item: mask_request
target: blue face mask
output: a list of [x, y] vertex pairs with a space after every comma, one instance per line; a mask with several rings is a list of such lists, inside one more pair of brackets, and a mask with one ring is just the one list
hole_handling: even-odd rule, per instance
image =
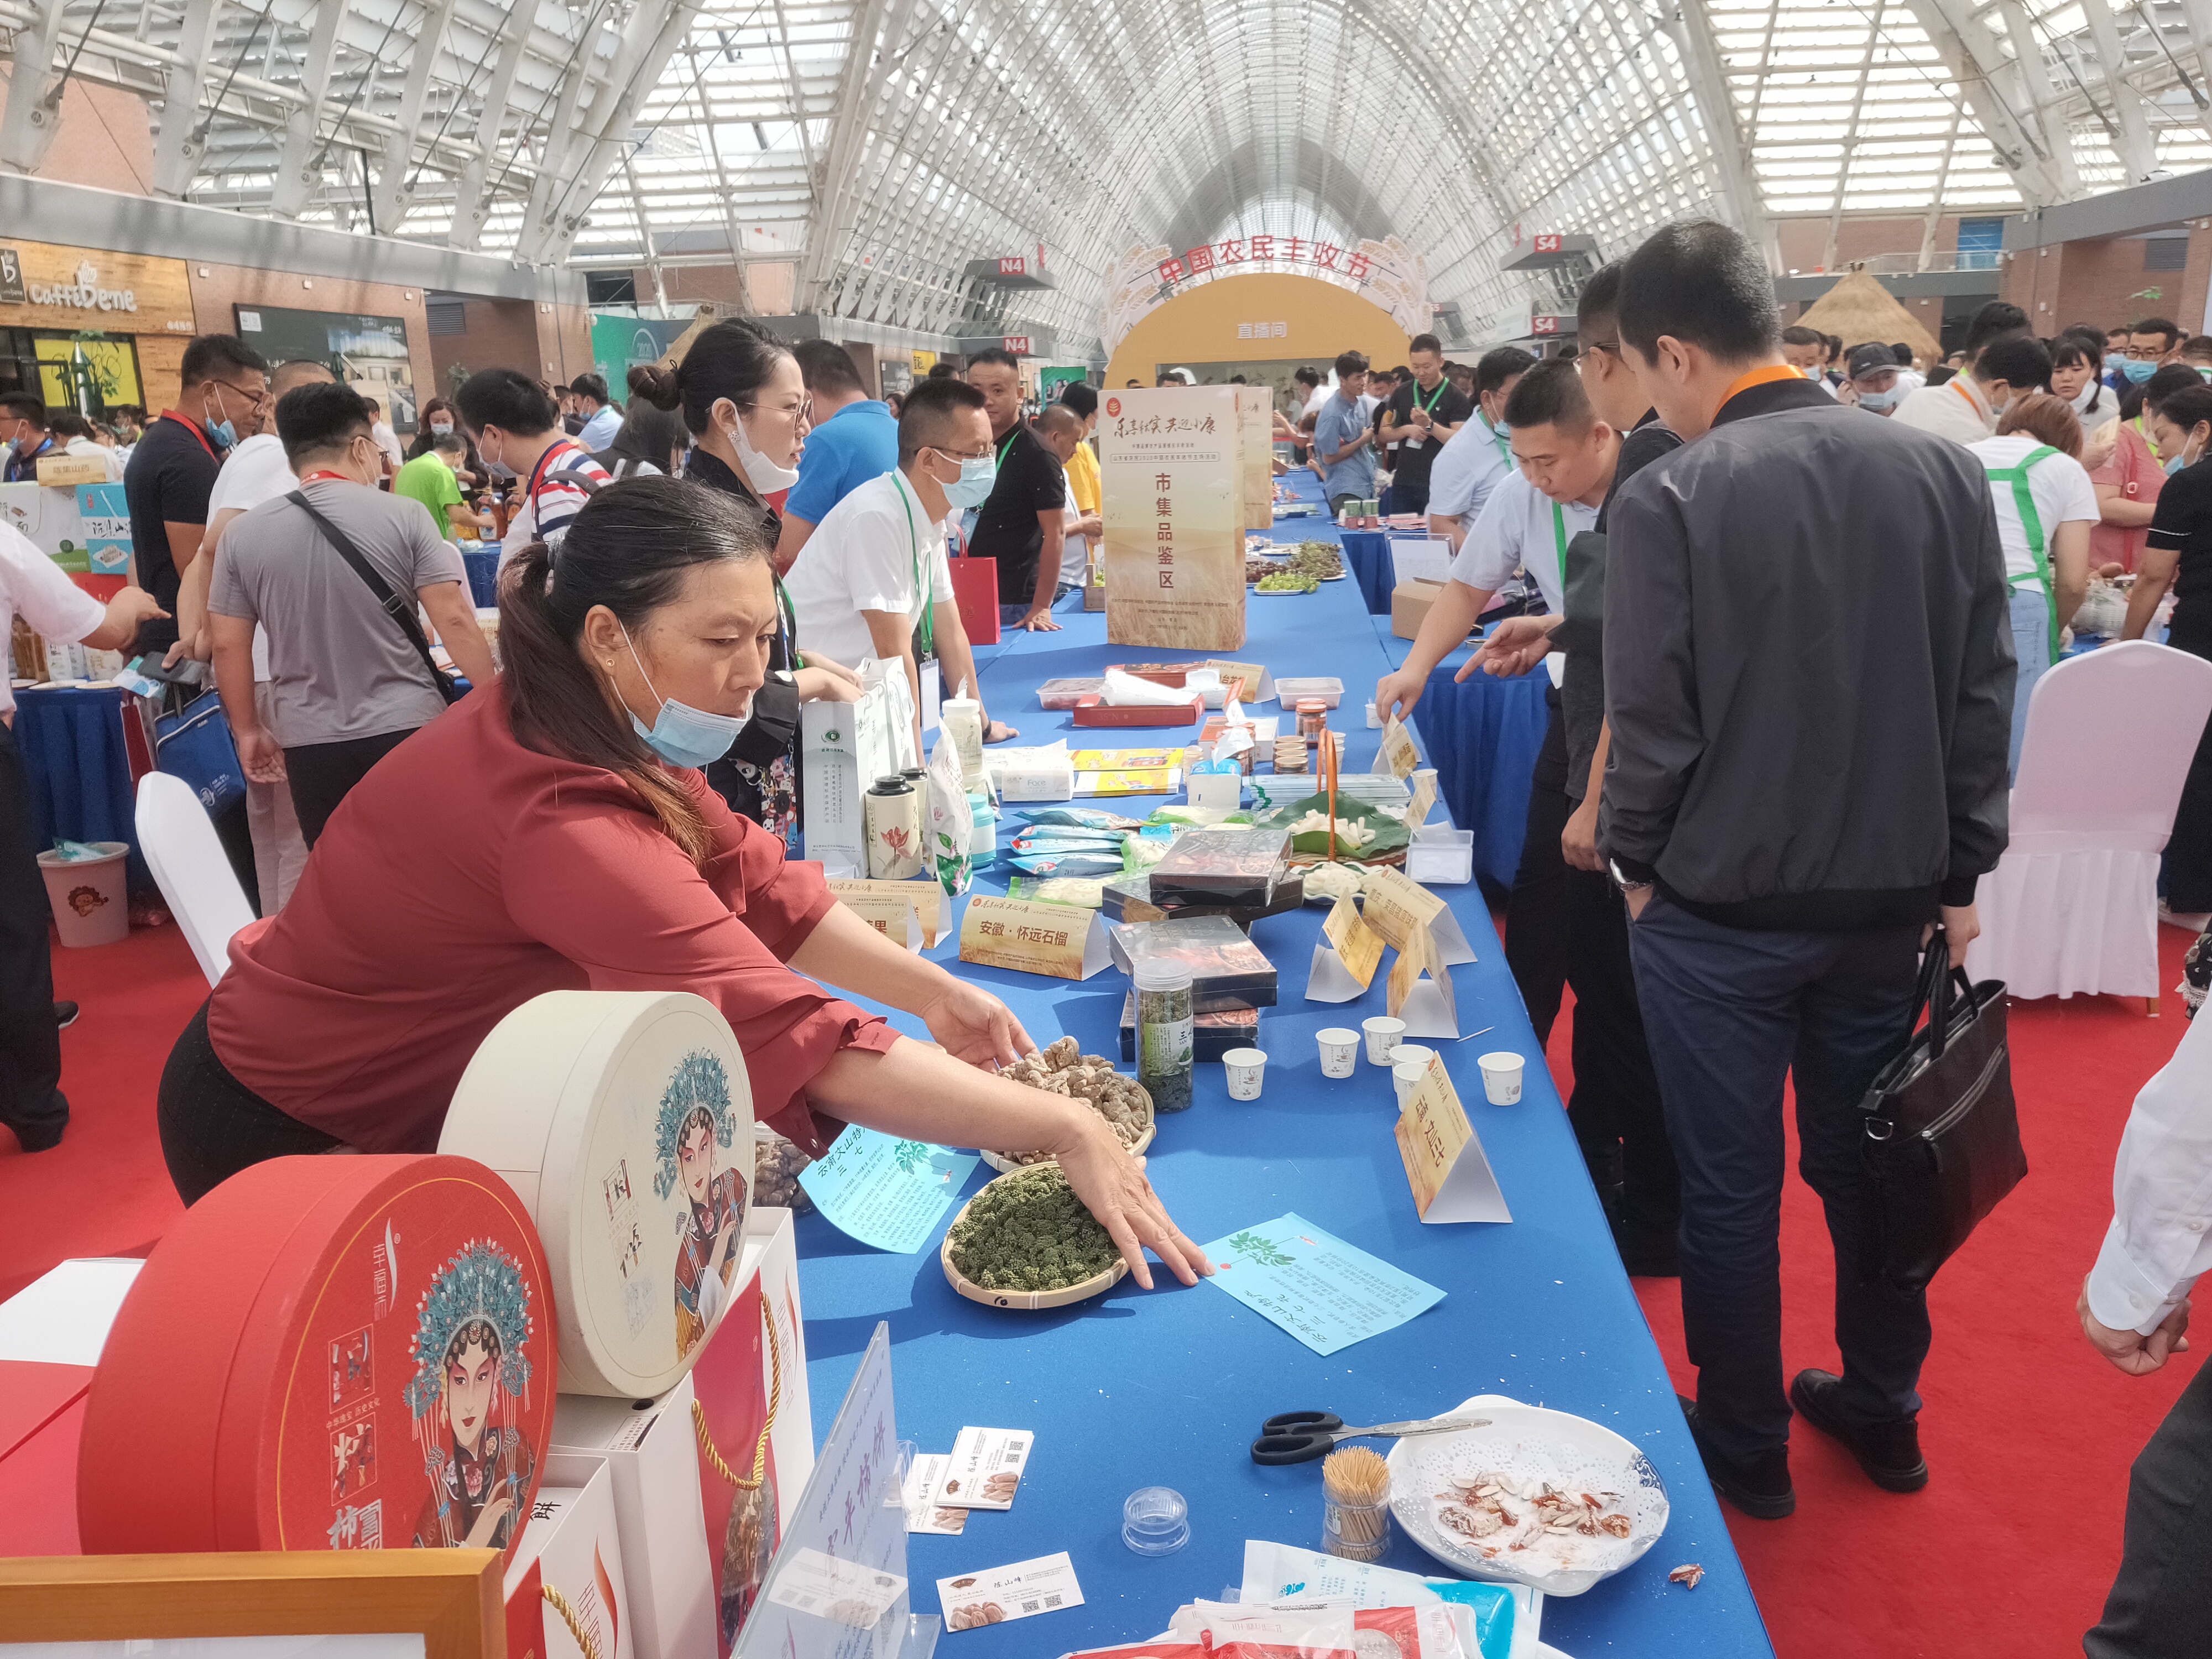
[[2159, 365], [2154, 362], [2131, 359], [2122, 359], [2120, 364], [2121, 373], [2129, 383], [2140, 384], [2148, 380], [2156, 371]]
[[949, 503], [961, 508], [978, 507], [990, 496], [998, 475], [995, 455], [960, 459], [961, 477], [952, 483], [941, 484]]
[[1893, 386], [1889, 390], [1877, 392], [1865, 392], [1858, 393], [1857, 401], [1860, 407], [1877, 413], [1888, 410], [1899, 402], [1902, 394], [1901, 390]]
[[[632, 724], [638, 735], [658, 754], [674, 765], [700, 769], [726, 755], [747, 722], [747, 717], [716, 714], [669, 699], [662, 699], [655, 723], [649, 728], [632, 713]], [[624, 629], [624, 639], [651, 694], [658, 696]]]

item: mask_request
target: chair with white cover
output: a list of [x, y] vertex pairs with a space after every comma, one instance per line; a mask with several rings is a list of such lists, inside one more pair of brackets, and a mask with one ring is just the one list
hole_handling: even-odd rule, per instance
[[2139, 641], [2112, 644], [2057, 664], [2035, 684], [2010, 801], [2008, 845], [1995, 871], [1980, 879], [1977, 898], [1981, 934], [1967, 952], [1972, 978], [2003, 980], [2013, 995], [2029, 999], [2098, 993], [2147, 998], [2155, 1015], [2160, 989], [2156, 881], [2188, 769], [2212, 709], [2212, 663], [2168, 647]]
[[228, 945], [234, 933], [256, 918], [210, 817], [192, 788], [179, 779], [159, 771], [144, 774], [137, 786], [134, 817], [139, 848], [211, 987], [218, 981], [228, 966]]

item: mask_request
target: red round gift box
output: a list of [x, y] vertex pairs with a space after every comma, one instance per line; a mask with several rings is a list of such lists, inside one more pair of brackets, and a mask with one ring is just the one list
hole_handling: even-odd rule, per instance
[[[548, 1264], [527, 1211], [500, 1176], [472, 1160], [444, 1155], [282, 1158], [247, 1168], [204, 1196], [155, 1249], [117, 1317], [90, 1388], [78, 1468], [80, 1540], [90, 1553], [385, 1547], [464, 1542], [477, 1522], [480, 1540], [511, 1550], [527, 1522], [549, 1441], [557, 1369]], [[472, 1456], [460, 1443], [465, 1428], [477, 1434]]]

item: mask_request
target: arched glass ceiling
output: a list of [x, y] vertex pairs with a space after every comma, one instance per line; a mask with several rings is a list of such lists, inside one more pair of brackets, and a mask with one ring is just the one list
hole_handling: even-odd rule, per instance
[[[1432, 296], [1480, 339], [1548, 295], [1540, 280], [1500, 270], [1517, 233], [1585, 232], [1609, 255], [1673, 216], [1717, 212], [1770, 242], [1782, 219], [1926, 216], [1925, 259], [1939, 216], [2054, 202], [2212, 162], [2212, 105], [2201, 65], [2212, 9], [2191, 0], [1103, 0], [1069, 8], [1012, 0], [0, 0], [13, 61], [0, 163], [34, 171], [53, 126], [38, 115], [64, 75], [142, 95], [155, 134], [155, 190], [237, 210], [607, 269], [738, 264], [753, 300], [932, 333], [1057, 327], [1063, 356], [1080, 354], [1096, 329], [1104, 266], [1123, 251], [1262, 234], [1345, 240], [1397, 235], [1425, 259]], [[1055, 287], [1007, 291], [969, 277], [970, 262], [1040, 250]]]

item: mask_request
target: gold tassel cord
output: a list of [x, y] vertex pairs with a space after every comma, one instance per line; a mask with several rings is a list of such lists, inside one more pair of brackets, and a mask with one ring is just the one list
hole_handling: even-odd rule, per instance
[[596, 1641], [583, 1625], [579, 1616], [563, 1594], [552, 1584], [541, 1584], [541, 1593], [544, 1599], [562, 1620], [586, 1659], [601, 1659]]
[[743, 1478], [724, 1461], [714, 1442], [702, 1403], [694, 1397], [692, 1414], [696, 1437], [710, 1466], [720, 1478], [739, 1491], [756, 1491], [764, 1483], [766, 1460], [770, 1435], [781, 1407], [781, 1350], [772, 1310], [763, 1297], [763, 1317], [769, 1353], [771, 1391], [768, 1413], [757, 1443], [750, 1479]]

